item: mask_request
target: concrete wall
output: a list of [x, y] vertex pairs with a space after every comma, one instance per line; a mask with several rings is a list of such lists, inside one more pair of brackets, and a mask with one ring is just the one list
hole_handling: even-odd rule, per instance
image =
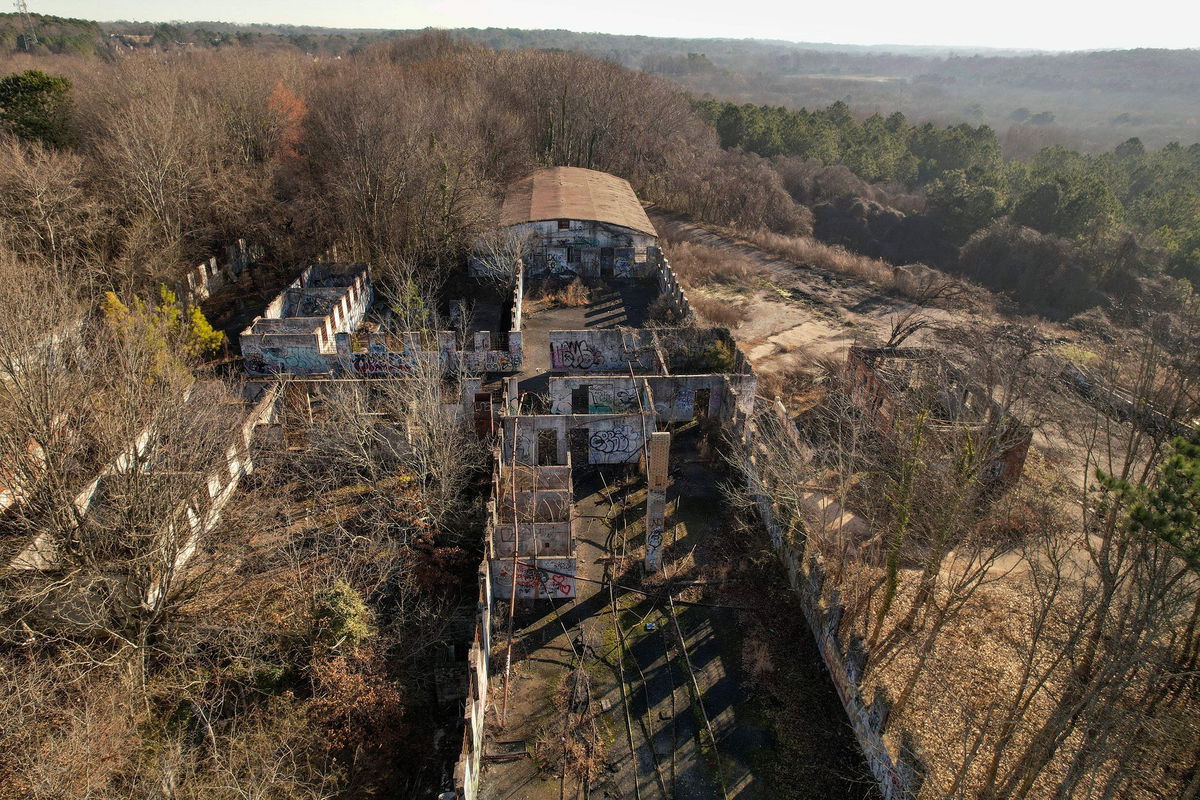
[[[698, 415], [725, 420], [730, 413], [730, 389], [734, 394], [734, 402], [752, 406], [757, 386], [757, 378], [753, 375], [714, 375], [681, 375], [633, 377], [621, 376], [550, 376], [549, 381], [549, 395], [552, 414], [571, 414], [574, 410], [574, 391], [587, 387], [588, 391], [587, 413], [617, 413], [638, 411], [637, 387], [644, 381], [650, 388], [653, 398], [653, 406], [659, 422], [687, 422]], [[706, 391], [709, 397], [707, 407], [696, 407], [697, 392]]]
[[[350, 333], [360, 324], [373, 300], [369, 269], [365, 264], [348, 265], [313, 264], [307, 267], [298, 278], [276, 296], [266, 308], [241, 334], [240, 343], [246, 371], [252, 375], [291, 374], [312, 374], [337, 371], [341, 366], [344, 353], [339, 353], [337, 335]], [[319, 316], [297, 316], [310, 313]]]
[[652, 337], [647, 331], [639, 329], [589, 329], [574, 331], [550, 331], [549, 336], [552, 370], [574, 374], [593, 372], [601, 373], [610, 372], [628, 374], [632, 365], [634, 371], [640, 373], [658, 373], [664, 371], [654, 350]]
[[[224, 453], [224, 458], [202, 477], [203, 488], [178, 509], [177, 519], [186, 521], [187, 531], [175, 531], [176, 522], [168, 521], [166, 530], [182, 536], [183, 540], [176, 556], [176, 567], [182, 566], [195, 552], [201, 536], [212, 530], [220, 520], [222, 512], [243, 477], [254, 470], [251, 445], [258, 427], [273, 421], [281, 391], [277, 385], [269, 388], [250, 410]], [[99, 487], [105, 480], [131, 469], [145, 469], [153, 479], [153, 468], [142, 460], [156, 435], [150, 428], [138, 436], [75, 497], [73, 503], [78, 514], [82, 516], [90, 512]], [[44, 535], [38, 537], [16, 556], [10, 566], [15, 569], [45, 569], [53, 566], [56, 559], [56, 544]]]
[[501, 484], [498, 491], [496, 507], [496, 515], [500, 523], [512, 523], [515, 515], [518, 522], [565, 522], [569, 520], [572, 499], [570, 490], [545, 489], [512, 491], [508, 485]]
[[665, 431], [652, 433], [646, 461], [647, 473], [646, 530], [646, 546], [644, 564], [647, 572], [657, 572], [660, 567], [665, 529], [666, 492], [669, 480], [668, 475], [671, 434]]
[[[753, 374], [749, 362], [724, 328], [678, 328], [628, 329], [591, 329], [568, 331], [550, 331], [548, 336], [551, 353], [551, 370], [574, 375], [597, 373], [629, 375], [631, 368], [637, 375], [688, 375], [717, 373]], [[719, 368], [715, 348], [719, 343], [723, 343], [733, 358]]]
[[492, 528], [492, 538], [497, 559], [512, 558], [514, 546], [514, 536], [518, 533], [517, 543], [518, 555], [522, 558], [535, 556], [544, 557], [560, 557], [572, 555], [574, 544], [571, 532], [572, 522], [557, 522], [521, 523], [515, 533], [513, 524], [498, 524]]
[[530, 275], [554, 275], [625, 279], [642, 278], [653, 272], [657, 263], [653, 256], [658, 241], [657, 237], [624, 227], [591, 220], [570, 220], [570, 230], [559, 230], [557, 220], [522, 223], [511, 228], [531, 238], [531, 251], [524, 262]]
[[184, 280], [177, 288], [177, 295], [188, 304], [198, 305], [224, 286], [238, 279], [260, 254], [256, 248], [248, 247], [244, 239], [240, 239], [226, 249], [224, 260], [220, 261], [215, 256], [191, 269], [185, 275]]
[[[1032, 438], [1032, 429], [1011, 416], [1000, 423], [990, 423], [981, 420], [1006, 418], [1004, 412], [984, 388], [970, 385], [966, 376], [947, 362], [944, 367], [947, 378], [946, 393], [954, 396], [957, 403], [965, 409], [977, 404], [973, 418], [953, 421], [932, 420], [929, 427], [931, 436], [939, 438], [947, 451], [958, 446], [963, 436], [973, 436], [983, 445], [986, 437], [995, 437], [990, 447], [996, 455], [981, 468], [980, 477], [985, 484], [1004, 487], [1014, 484], [1021, 476]], [[895, 435], [895, 418], [900, 411], [899, 400], [869, 358], [871, 351], [852, 346], [848, 354], [845, 370], [852, 402], [873, 420], [880, 432], [887, 436]]]
[[537, 463], [539, 432], [554, 431], [555, 464], [565, 464], [570, 450], [572, 430], [580, 430], [579, 441], [587, 450], [587, 464], [604, 464], [636, 463], [641, 456], [645, 437], [655, 429], [655, 414], [651, 411], [644, 414], [585, 415], [539, 415], [511, 416], [500, 419], [507, 443], [516, 440], [516, 461], [522, 464]]
[[490, 372], [502, 373], [519, 371], [523, 363], [523, 349], [522, 332], [514, 330], [506, 334], [506, 349], [492, 349], [492, 332], [484, 331], [473, 333], [472, 348], [458, 349], [455, 331], [437, 331], [436, 350], [427, 349], [430, 344], [422, 332], [402, 332], [394, 334], [369, 334], [365, 350], [354, 351], [348, 334], [338, 334], [335, 338], [338, 357], [332, 360], [330, 371], [367, 377], [395, 377], [409, 373], [420, 358], [436, 357], [446, 371], [461, 369], [476, 376]]
[[661, 297], [672, 311], [679, 322], [683, 321], [693, 317], [693, 311], [685, 293], [668, 261], [656, 247], [652, 254], [656, 260], [657, 268], [656, 272]]
[[[538, 558], [519, 558], [516, 564], [516, 594], [519, 599], [538, 600], [563, 600], [575, 597], [576, 589], [576, 558], [552, 557]], [[510, 599], [513, 587], [512, 559], [494, 558], [492, 562], [492, 576], [493, 596], [498, 599]]]
[[489, 658], [491, 643], [491, 611], [493, 599], [489, 561], [486, 553], [478, 571], [478, 595], [476, 625], [473, 640], [468, 651], [468, 690], [464, 712], [464, 731], [462, 751], [454, 772], [455, 793], [460, 800], [474, 800], [478, 797], [479, 779], [484, 747], [484, 733], [489, 677]]

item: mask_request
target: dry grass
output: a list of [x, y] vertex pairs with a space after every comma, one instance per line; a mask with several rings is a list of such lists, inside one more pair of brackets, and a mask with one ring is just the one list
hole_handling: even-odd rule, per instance
[[589, 289], [578, 276], [562, 291], [559, 301], [563, 306], [573, 308], [587, 306], [591, 301]]
[[716, 284], [749, 288], [759, 276], [759, 271], [746, 257], [718, 248], [692, 242], [682, 242], [666, 246], [667, 256], [676, 275], [685, 287], [699, 287]]
[[891, 265], [884, 261], [853, 253], [842, 247], [825, 244], [811, 237], [787, 236], [763, 230], [745, 234], [746, 239], [760, 249], [802, 264], [814, 266], [858, 278], [890, 291], [898, 288]]
[[562, 307], [575, 308], [587, 306], [591, 302], [590, 289], [580, 277], [575, 277], [568, 285], [562, 286], [551, 280], [544, 281], [537, 290], [531, 293], [530, 298], [533, 302], [542, 303], [554, 307]]
[[717, 297], [694, 294], [689, 301], [693, 310], [698, 316], [711, 325], [731, 329], [735, 328], [749, 316], [749, 308], [747, 303], [743, 301], [734, 301]]

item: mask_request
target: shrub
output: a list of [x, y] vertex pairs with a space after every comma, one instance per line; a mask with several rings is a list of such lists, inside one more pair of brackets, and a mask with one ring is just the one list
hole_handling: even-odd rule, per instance
[[810, 237], [790, 237], [762, 230], [747, 234], [747, 239], [759, 248], [801, 264], [809, 265], [856, 277], [886, 289], [894, 289], [893, 268], [887, 262], [853, 253], [841, 247], [824, 244]]
[[339, 579], [317, 596], [313, 613], [315, 638], [333, 650], [344, 644], [355, 646], [370, 638], [374, 633], [371, 623], [371, 613], [360, 594], [344, 580]]
[[591, 301], [589, 289], [578, 276], [566, 286], [559, 296], [559, 303], [564, 306], [573, 308], [587, 306]]

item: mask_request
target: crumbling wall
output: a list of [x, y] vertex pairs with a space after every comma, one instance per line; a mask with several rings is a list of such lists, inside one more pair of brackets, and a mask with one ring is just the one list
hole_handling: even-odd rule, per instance
[[224, 263], [215, 256], [191, 269], [185, 275], [183, 283], [178, 286], [177, 294], [188, 303], [195, 305], [200, 303], [225, 286], [239, 279], [242, 274], [261, 253], [255, 248], [249, 247], [243, 238], [226, 248]]
[[339, 353], [337, 335], [350, 333], [361, 323], [373, 299], [368, 267], [364, 264], [346, 265], [313, 264], [304, 269], [300, 276], [274, 298], [261, 315], [253, 320], [240, 336], [240, 344], [246, 371], [253, 375], [269, 375], [281, 373], [308, 374], [339, 371], [344, 353]]
[[515, 517], [517, 522], [564, 522], [569, 520], [572, 497], [569, 489], [549, 489], [541, 488], [526, 490], [517, 489], [515, 493], [502, 477], [498, 490], [502, 499], [497, 502], [496, 514], [499, 522], [512, 523]]
[[660, 302], [665, 303], [679, 321], [693, 318], [694, 314], [685, 292], [665, 255], [657, 248], [653, 248], [652, 255], [657, 266], [656, 272], [660, 295]]
[[549, 336], [552, 370], [576, 374], [588, 372], [614, 372], [628, 374], [632, 365], [633, 371], [641, 373], [657, 373], [665, 371], [655, 350], [653, 337], [644, 329], [587, 329], [575, 331], [550, 331]]
[[600, 373], [630, 375], [631, 370], [639, 375], [753, 374], [749, 363], [725, 328], [682, 327], [639, 329], [615, 328], [549, 332], [552, 371], [574, 375]]
[[[188, 500], [180, 510], [180, 518], [186, 521], [188, 529], [182, 545], [174, 558], [179, 568], [193, 555], [201, 536], [212, 530], [219, 521], [224, 508], [236, 490], [242, 478], [254, 470], [251, 446], [257, 429], [272, 422], [281, 393], [279, 385], [269, 387], [250, 410], [224, 453], [224, 458], [205, 475], [204, 489]], [[105, 481], [120, 473], [145, 466], [141, 460], [155, 437], [155, 432], [149, 427], [131, 441], [128, 447], [94, 477], [73, 500], [75, 511], [81, 517], [89, 513], [100, 488]], [[53, 566], [56, 559], [56, 543], [44, 534], [35, 539], [14, 558], [10, 565], [13, 569], [45, 569]], [[149, 478], [153, 478], [153, 469], [148, 469]]]
[[[757, 387], [757, 378], [754, 374], [709, 375], [627, 376], [553, 376], [549, 378], [549, 396], [552, 414], [570, 414], [579, 410], [576, 402], [577, 392], [587, 389], [587, 414], [640, 412], [637, 391], [642, 382], [647, 383], [653, 396], [653, 406], [659, 422], [687, 422], [698, 416], [726, 420], [732, 412], [730, 400], [743, 406], [752, 405]], [[708, 402], [697, 405], [697, 399], [706, 397]]]
[[647, 572], [657, 572], [660, 567], [665, 527], [666, 491], [668, 483], [668, 473], [671, 435], [668, 431], [652, 433], [646, 462], [647, 478], [646, 522], [646, 549], [644, 562]]
[[[886, 436], [894, 436], [896, 420], [909, 385], [899, 385], [905, 381], [920, 381], [917, 361], [927, 358], [935, 361], [941, 398], [952, 399], [952, 405], [973, 411], [960, 412], [963, 418], [930, 419], [930, 434], [948, 449], [953, 448], [962, 436], [985, 434], [994, 441], [995, 456], [980, 469], [980, 479], [988, 485], [1004, 487], [1015, 483], [1021, 475], [1032, 439], [1032, 430], [1019, 420], [1007, 414], [993, 399], [988, 388], [972, 384], [967, 375], [936, 353], [914, 348], [873, 348], [851, 347], [847, 356], [845, 371], [851, 401], [871, 419], [879, 431]], [[898, 365], [893, 375], [885, 375], [883, 364]]]
[[[535, 600], [562, 600], [574, 598], [576, 594], [576, 559], [572, 557], [520, 558], [516, 563], [516, 592], [518, 599]], [[513, 588], [513, 559], [493, 558], [492, 563], [492, 582], [494, 589], [494, 597], [498, 599], [510, 599]]]
[[[852, 633], [845, 642], [839, 632], [844, 615], [844, 608], [835, 589], [823, 597], [825, 570], [818, 558], [812, 556], [804, 563], [802, 546], [788, 537], [777, 515], [768, 490], [759, 479], [756, 466], [760, 459], [770, 458], [770, 451], [760, 445], [752, 415], [736, 413], [731, 426], [735, 439], [742, 443], [747, 459], [745, 466], [748, 487], [770, 538], [785, 568], [791, 588], [798, 593], [805, 616], [860, 746], [885, 800], [904, 800], [915, 797], [920, 785], [919, 759], [910, 747], [902, 752], [892, 752], [885, 740], [890, 705], [885, 695], [877, 692], [868, 703], [860, 683], [868, 657], [862, 638]], [[767, 413], [776, 415], [782, 430], [794, 430], [783, 404], [777, 400]]]
[[455, 793], [460, 800], [474, 800], [478, 797], [479, 779], [484, 747], [484, 734], [489, 680], [489, 657], [491, 645], [491, 611], [493, 598], [489, 558], [490, 553], [486, 553], [477, 573], [478, 594], [475, 633], [468, 652], [468, 690], [464, 711], [464, 730], [462, 751], [454, 771]]
[[[656, 428], [653, 410], [643, 414], [585, 415], [542, 415], [510, 416], [501, 419], [506, 441], [516, 441], [516, 461], [522, 464], [536, 464], [540, 460], [547, 461], [544, 441], [539, 445], [539, 434], [544, 431], [553, 431], [554, 464], [564, 464], [573, 445], [585, 459], [582, 463], [595, 464], [636, 463], [641, 456], [646, 436]], [[539, 460], [539, 446], [543, 449]]]
[[511, 226], [518, 234], [529, 237], [530, 251], [524, 260], [530, 275], [578, 276], [592, 278], [639, 279], [650, 275], [656, 266], [657, 236], [601, 221], [571, 219], [567, 230], [560, 230], [557, 220], [533, 221]]

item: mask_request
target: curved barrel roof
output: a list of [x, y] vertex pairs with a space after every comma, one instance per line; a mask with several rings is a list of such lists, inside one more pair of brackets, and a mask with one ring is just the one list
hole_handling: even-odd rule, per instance
[[509, 185], [501, 211], [500, 223], [505, 226], [527, 222], [560, 219], [592, 220], [625, 227], [654, 236], [658, 235], [628, 181], [610, 174], [584, 168], [568, 167], [555, 167], [537, 171]]

